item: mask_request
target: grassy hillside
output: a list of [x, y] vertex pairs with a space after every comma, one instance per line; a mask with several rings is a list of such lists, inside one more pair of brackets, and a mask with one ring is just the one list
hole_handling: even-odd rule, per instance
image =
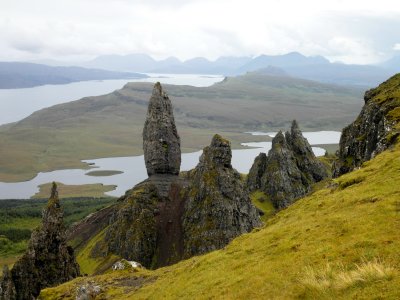
[[[354, 119], [362, 105], [361, 90], [336, 86], [288, 77], [278, 77], [256, 74], [248, 74], [244, 76], [227, 79], [221, 83], [208, 87], [199, 87], [165, 85], [164, 89], [168, 92], [173, 102], [175, 117], [182, 144], [183, 151], [196, 151], [208, 144], [211, 136], [218, 132], [233, 142], [233, 147], [238, 148], [241, 142], [252, 141], [262, 141], [263, 137], [252, 136], [243, 132], [254, 130], [273, 130], [287, 128], [292, 119], [296, 118], [304, 130], [340, 129]], [[107, 95], [96, 97], [88, 97], [81, 100], [55, 106], [36, 112], [29, 117], [17, 123], [0, 127], [0, 181], [18, 181], [30, 179], [38, 172], [59, 169], [88, 167], [79, 161], [84, 159], [142, 154], [142, 130], [147, 110], [147, 104], [152, 88], [152, 83], [129, 83], [121, 89]]]
[[135, 271], [131, 270], [113, 271], [103, 275], [86, 278], [79, 278], [55, 288], [43, 290], [41, 299], [74, 299], [76, 286], [91, 281], [100, 286], [104, 297], [115, 299], [305, 299], [400, 299], [400, 291], [400, 176], [400, 143], [393, 148], [389, 149], [363, 165], [361, 169], [352, 172], [330, 182], [326, 186], [267, 219], [265, 226], [236, 239], [224, 249], [183, 261], [175, 265], [152, 271], [147, 270]]

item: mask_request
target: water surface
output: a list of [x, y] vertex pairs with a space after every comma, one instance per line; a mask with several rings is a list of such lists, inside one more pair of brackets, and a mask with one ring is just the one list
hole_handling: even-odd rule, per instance
[[[38, 185], [54, 181], [61, 182], [68, 185], [75, 185], [101, 183], [105, 185], [117, 185], [116, 189], [106, 194], [113, 196], [122, 196], [126, 191], [147, 178], [147, 174], [144, 162], [144, 158], [141, 154], [140, 156], [104, 158], [82, 161], [91, 165], [92, 169], [88, 170], [77, 169], [63, 170], [58, 170], [50, 172], [42, 172], [30, 181], [13, 183], [4, 183], [0, 182], [0, 199], [22, 199], [32, 197], [38, 190]], [[249, 149], [240, 149], [232, 151], [232, 166], [241, 173], [247, 173], [253, 163], [255, 157], [261, 152], [267, 153], [271, 147], [271, 142], [241, 143]], [[340, 132], [329, 132], [329, 134], [318, 132], [305, 132], [304, 135], [310, 137], [310, 144], [314, 145], [323, 144], [336, 144], [339, 142]], [[194, 168], [197, 164], [202, 151], [182, 154], [181, 172]], [[124, 173], [108, 176], [91, 176], [85, 174], [94, 170], [98, 171], [111, 170], [120, 171]], [[314, 152], [318, 157], [324, 154], [325, 150], [317, 147], [313, 147]]]

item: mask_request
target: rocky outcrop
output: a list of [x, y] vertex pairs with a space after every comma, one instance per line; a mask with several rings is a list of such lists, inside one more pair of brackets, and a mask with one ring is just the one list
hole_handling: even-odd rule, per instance
[[[75, 259], [73, 249], [66, 244], [66, 234], [63, 222], [63, 210], [60, 205], [57, 190], [57, 185], [53, 183], [51, 195], [47, 205], [43, 210], [42, 215], [42, 225], [33, 232], [29, 244], [28, 249], [21, 259], [16, 262], [11, 271], [11, 276], [8, 277], [15, 289], [15, 296], [7, 299], [35, 299], [39, 294], [41, 289], [47, 287], [54, 286], [73, 279], [79, 275], [79, 267]], [[12, 287], [7, 290], [12, 292]], [[8, 286], [12, 286], [10, 282]]]
[[269, 198], [277, 209], [281, 209], [287, 207], [297, 199], [308, 193], [311, 189], [312, 184], [321, 181], [329, 175], [326, 169], [323, 165], [315, 156], [309, 143], [303, 136], [295, 119], [292, 124], [290, 132], [283, 133], [279, 131], [272, 141], [272, 148], [265, 159], [265, 163], [262, 155], [256, 158], [247, 179], [247, 188], [251, 191], [260, 189], [267, 194]]
[[340, 141], [340, 146], [338, 154], [338, 160], [334, 163], [333, 170], [333, 176], [337, 177], [361, 166], [362, 163], [369, 160], [392, 145], [400, 134], [399, 124], [400, 120], [400, 75], [399, 73], [377, 87], [366, 92], [364, 96], [365, 104], [356, 120], [351, 124], [343, 129]]
[[[179, 139], [174, 122], [170, 99], [162, 92], [161, 85], [156, 83], [149, 104], [148, 114], [143, 133], [145, 160], [149, 178], [134, 187], [118, 200], [118, 204], [108, 211], [112, 213], [102, 235], [90, 250], [90, 258], [109, 257], [110, 253], [124, 259], [138, 262], [147, 268], [156, 268], [175, 263], [184, 258], [221, 248], [238, 235], [249, 231], [260, 224], [259, 215], [251, 201], [238, 172], [231, 167], [232, 154], [229, 142], [217, 135], [213, 138], [211, 145], [205, 148], [197, 167], [183, 176], [178, 176], [180, 165], [180, 148]], [[97, 218], [96, 214], [84, 222], [88, 226], [75, 226], [74, 233], [81, 228], [85, 234]]]
[[173, 175], [161, 174], [163, 175], [154, 175], [136, 186], [122, 197], [114, 215], [110, 221], [111, 225], [106, 229], [105, 240], [107, 246], [107, 250], [103, 256], [107, 256], [110, 252], [116, 254], [125, 259], [139, 262], [147, 268], [155, 268], [175, 263], [181, 259], [183, 246], [181, 221], [184, 203], [181, 191], [185, 185], [185, 180]]
[[5, 300], [16, 299], [16, 293], [14, 283], [9, 269], [7, 265], [5, 265], [4, 264], [2, 277], [0, 281], [0, 300]]
[[154, 87], [149, 103], [147, 115], [143, 131], [143, 141], [144, 157], [148, 175], [150, 176], [154, 174], [179, 174], [181, 160], [180, 139], [175, 124], [171, 102], [167, 95], [162, 89], [161, 85], [158, 81]]
[[261, 152], [255, 159], [253, 164], [249, 171], [247, 178], [247, 186], [250, 191], [256, 190], [261, 188], [261, 179], [265, 171], [266, 167], [267, 156], [266, 154]]
[[230, 143], [219, 135], [215, 135], [212, 140], [211, 145], [203, 149], [203, 153], [198, 164], [195, 169], [190, 172], [190, 185], [186, 191], [187, 198], [183, 218], [184, 248], [184, 257], [188, 257], [199, 254], [222, 248], [234, 238], [241, 234], [251, 231], [255, 227], [260, 225], [259, 215], [250, 200], [249, 195], [245, 188], [241, 180], [240, 175], [231, 165], [231, 159], [232, 155]]

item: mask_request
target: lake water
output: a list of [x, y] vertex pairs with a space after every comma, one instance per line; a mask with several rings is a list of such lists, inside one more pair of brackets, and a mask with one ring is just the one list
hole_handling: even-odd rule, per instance
[[114, 80], [92, 81], [86, 81], [78, 82], [62, 85], [47, 85], [30, 88], [16, 89], [0, 89], [0, 125], [18, 121], [28, 116], [38, 110], [58, 104], [73, 101], [88, 96], [96, 96], [109, 93], [121, 88], [128, 82], [155, 82], [159, 81], [165, 84], [190, 85], [200, 87], [209, 86], [224, 79], [222, 76], [211, 75], [183, 74], [148, 74], [150, 78], [138, 79]]
[[[143, 156], [105, 158], [83, 161], [92, 165], [93, 170], [111, 170], [122, 171], [123, 173], [110, 176], [92, 176], [84, 175], [91, 170], [72, 169], [74, 170], [61, 170], [39, 173], [34, 179], [25, 182], [9, 183], [4, 183], [0, 182], [0, 199], [17, 199], [28, 198], [35, 194], [38, 190], [38, 185], [54, 181], [60, 182], [71, 185], [101, 183], [105, 185], [117, 185], [116, 189], [108, 193], [110, 196], [120, 196], [136, 184], [147, 178]], [[253, 163], [255, 157], [261, 152], [267, 153], [271, 147], [271, 142], [242, 143], [249, 149], [232, 150], [232, 166], [242, 173], [247, 173]], [[322, 131], [320, 132], [304, 132], [304, 136], [309, 137], [310, 145], [327, 144], [339, 144], [340, 132], [330, 131]], [[182, 154], [182, 158], [181, 171], [190, 170], [196, 166], [202, 151]], [[317, 147], [313, 147], [314, 152], [318, 157], [324, 154], [325, 150]], [[275, 133], [253, 133], [253, 135], [263, 135], [274, 136]]]

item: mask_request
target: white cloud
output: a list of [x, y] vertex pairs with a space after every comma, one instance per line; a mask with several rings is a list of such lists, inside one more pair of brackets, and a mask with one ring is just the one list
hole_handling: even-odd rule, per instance
[[393, 50], [400, 50], [400, 43], [396, 43], [393, 47]]
[[298, 51], [308, 55], [323, 55], [333, 60], [356, 63], [369, 63], [378, 61], [390, 55], [396, 42], [397, 33], [395, 29], [400, 27], [400, 6], [394, 0], [369, 1], [321, 0], [270, 0], [174, 0], [170, 1], [154, 0], [35, 0], [2, 0], [2, 19], [0, 19], [0, 60], [22, 60], [51, 58], [67, 60], [85, 59], [104, 54], [147, 53], [158, 58], [173, 56], [183, 59], [199, 56], [214, 59], [222, 55], [240, 55], [279, 54], [294, 51]]

